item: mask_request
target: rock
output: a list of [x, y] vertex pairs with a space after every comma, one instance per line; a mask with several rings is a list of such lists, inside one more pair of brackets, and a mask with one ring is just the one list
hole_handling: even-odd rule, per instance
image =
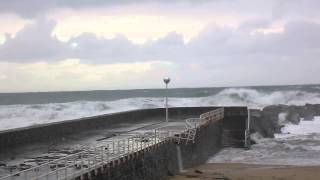
[[320, 116], [320, 104], [316, 104], [312, 105], [312, 106], [315, 113], [314, 115], [316, 116]]
[[7, 165], [5, 163], [1, 162], [0, 163], [0, 167], [6, 167]]
[[287, 116], [287, 121], [288, 121], [294, 124], [298, 125], [300, 121], [300, 115], [296, 112], [292, 111], [294, 112], [289, 112]]
[[296, 112], [300, 115], [301, 118], [303, 118], [303, 120], [312, 120], [316, 114], [316, 112], [314, 106], [309, 104], [304, 105], [306, 106], [296, 106], [295, 108]]
[[252, 133], [250, 136], [250, 140], [254, 142], [255, 144], [260, 142], [264, 137], [258, 132], [254, 132], [256, 133]]
[[168, 177], [169, 176], [174, 176], [174, 172], [173, 174], [169, 169], [167, 172]]
[[59, 168], [65, 167], [65, 164], [60, 163], [57, 165], [58, 167]]
[[203, 172], [199, 170], [196, 169], [194, 172], [199, 174], [203, 174]]
[[[266, 112], [259, 110], [255, 109], [251, 109], [250, 112], [250, 120], [251, 118], [250, 125], [250, 131], [251, 133], [258, 132], [264, 137], [273, 137], [275, 126], [274, 128], [274, 124], [270, 118], [268, 118], [274, 116], [272, 115], [267, 115]], [[271, 112], [270, 114], [272, 114]]]
[[304, 121], [310, 121], [314, 120], [314, 113], [312, 112], [308, 112], [303, 118]]
[[285, 124], [289, 122], [295, 124], [300, 124], [301, 119], [306, 120], [313, 120], [315, 116], [320, 116], [320, 104], [306, 104], [305, 106], [283, 105], [275, 105], [267, 106], [261, 110], [253, 109], [250, 110], [250, 120], [251, 118], [250, 127], [250, 133], [258, 132], [260, 134], [264, 137], [273, 138], [275, 133], [281, 133], [281, 129]]
[[76, 165], [75, 163], [75, 168], [77, 169], [81, 169], [81, 165], [77, 163]]

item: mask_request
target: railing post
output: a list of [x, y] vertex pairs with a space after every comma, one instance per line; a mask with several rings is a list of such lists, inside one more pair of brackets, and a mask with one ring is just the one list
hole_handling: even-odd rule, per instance
[[109, 161], [109, 144], [107, 144], [107, 148], [106, 157], [108, 163]]
[[120, 152], [120, 140], [118, 140], [117, 143], [117, 154], [121, 153]]
[[[77, 156], [74, 156], [73, 162], [73, 166], [76, 167], [76, 162]], [[74, 179], [75, 174], [76, 173], [72, 172], [72, 179]], [[48, 180], [48, 179], [47, 178], [47, 180]]]
[[123, 149], [122, 147], [123, 151], [123, 154], [125, 154], [125, 139], [122, 139], [123, 145]]
[[56, 164], [55, 168], [56, 166], [55, 172], [56, 170], [56, 179], [59, 179], [59, 174], [58, 170], [59, 172], [58, 168], [58, 164], [59, 160], [58, 162], [57, 160]]
[[140, 142], [140, 150], [142, 150], [143, 146], [142, 144], [143, 142], [142, 143], [143, 139], [141, 139]]
[[130, 153], [130, 138], [128, 138], [128, 153]]
[[36, 173], [36, 179], [38, 180], [39, 176], [39, 169], [37, 168], [35, 169]]
[[115, 144], [113, 139], [112, 142], [113, 156], [115, 153]]
[[80, 167], [81, 165], [80, 169], [81, 175], [83, 171], [83, 156], [81, 152], [80, 155]]
[[[97, 152], [96, 154], [96, 148], [94, 148], [94, 150], [93, 155], [94, 153], [93, 163], [96, 164], [96, 156]], [[90, 163], [89, 164], [90, 166]], [[88, 167], [89, 167], [89, 166], [88, 165]]]
[[101, 146], [101, 162], [104, 163], [104, 155], [105, 147], [103, 146]]
[[65, 170], [65, 177], [67, 177], [67, 159], [66, 157], [64, 162], [65, 164], [64, 163]]
[[27, 177], [27, 172], [29, 171], [25, 171], [24, 174], [24, 179], [27, 180], [28, 180]]

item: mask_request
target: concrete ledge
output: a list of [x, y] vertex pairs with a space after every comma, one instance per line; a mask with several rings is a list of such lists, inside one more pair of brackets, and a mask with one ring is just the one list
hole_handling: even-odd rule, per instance
[[177, 146], [180, 146], [183, 167], [186, 168], [204, 163], [208, 158], [217, 152], [222, 148], [221, 143], [222, 130], [223, 126], [223, 121], [213, 121], [197, 130], [195, 144], [182, 142], [178, 145], [173, 139], [162, 142], [155, 146], [148, 148], [148, 150], [141, 154], [137, 153], [133, 153], [133, 155], [138, 154], [135, 158], [129, 158], [124, 161], [121, 159], [117, 161], [116, 165], [109, 168], [105, 168], [95, 176], [93, 176], [89, 179], [98, 180], [120, 180], [124, 179], [137, 180], [158, 180], [167, 179], [168, 176], [179, 173], [179, 169], [177, 153]]
[[[146, 109], [129, 111], [97, 116], [86, 118], [72, 120], [42, 125], [33, 126], [24, 128], [2, 131], [0, 133], [0, 152], [8, 150], [25, 145], [34, 143], [54, 141], [55, 140], [85, 131], [103, 129], [109, 127], [112, 125], [124, 123], [133, 123], [163, 119], [165, 112], [165, 108], [159, 108], [155, 109]], [[178, 107], [176, 108], [170, 108], [169, 113], [170, 117], [175, 118], [179, 118], [183, 119], [186, 117], [197, 117], [201, 114], [212, 110], [219, 107]], [[225, 112], [227, 116], [239, 115], [247, 108], [241, 107], [225, 107]]]

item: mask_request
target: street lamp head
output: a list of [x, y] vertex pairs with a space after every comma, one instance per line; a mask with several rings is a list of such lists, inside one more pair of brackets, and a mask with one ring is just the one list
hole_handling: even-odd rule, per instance
[[170, 78], [168, 77], [164, 77], [163, 81], [164, 81], [165, 84], [168, 84], [170, 82]]

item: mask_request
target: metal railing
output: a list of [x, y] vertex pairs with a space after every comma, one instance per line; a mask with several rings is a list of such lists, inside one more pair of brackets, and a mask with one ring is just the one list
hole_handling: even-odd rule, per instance
[[[132, 133], [129, 137], [121, 138], [114, 137], [110, 140], [104, 141], [108, 144], [88, 149], [83, 149], [82, 151], [54, 160], [48, 162], [22, 171], [15, 172], [7, 176], [0, 177], [0, 180], [50, 180], [73, 179], [101, 166], [108, 163], [130, 154], [147, 148], [165, 140], [173, 138], [179, 138], [183, 136], [176, 136], [188, 132], [192, 132], [196, 133], [197, 128], [212, 120], [218, 120], [223, 118], [223, 108], [220, 108], [200, 115], [200, 118], [192, 118], [185, 121], [186, 125], [186, 129], [179, 132], [177, 131], [165, 130], [171, 124], [167, 124], [145, 132], [143, 133]], [[194, 140], [195, 134], [193, 134], [193, 142]]]
[[205, 123], [209, 121], [213, 121], [223, 119], [224, 117], [224, 108], [220, 108], [213, 110], [200, 115], [200, 119], [203, 121], [205, 121]]
[[78, 175], [91, 170], [96, 167], [114, 160], [124, 156], [131, 153], [136, 152], [158, 143], [171, 136], [170, 132], [162, 133], [160, 131], [154, 130], [155, 131], [150, 131], [143, 134], [137, 134], [133, 136], [127, 138], [119, 139], [115, 139], [108, 142], [108, 144], [90, 149], [85, 149], [77, 153], [69, 155], [65, 157], [45, 163], [41, 165], [25, 170], [14, 173], [4, 177], [0, 178], [2, 180], [21, 180], [19, 179], [28, 180], [51, 180], [75, 178]]
[[199, 127], [211, 121], [216, 121], [224, 118], [224, 110], [223, 108], [219, 108], [217, 109], [216, 109], [206, 113], [200, 115], [200, 118], [190, 118], [186, 120], [186, 127], [185, 131], [181, 132], [179, 135], [178, 143], [180, 144], [181, 142], [181, 140], [185, 140], [186, 145], [190, 141], [195, 144], [195, 140], [198, 127]]

